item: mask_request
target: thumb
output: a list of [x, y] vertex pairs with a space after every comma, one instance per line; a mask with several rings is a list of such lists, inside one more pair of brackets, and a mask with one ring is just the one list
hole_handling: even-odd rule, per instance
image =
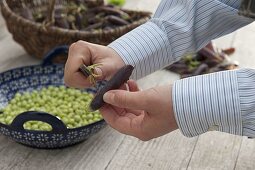
[[114, 62], [108, 63], [110, 62], [102, 62], [104, 63], [100, 63], [96, 64], [99, 65], [94, 68], [93, 72], [96, 76], [95, 78], [98, 80], [109, 80], [112, 75], [119, 69], [114, 66]]
[[142, 91], [132, 92], [124, 90], [111, 90], [104, 94], [103, 98], [105, 102], [111, 105], [116, 106], [122, 108], [138, 110], [145, 110], [146, 106], [148, 103], [148, 98], [146, 97], [146, 93], [145, 93]]

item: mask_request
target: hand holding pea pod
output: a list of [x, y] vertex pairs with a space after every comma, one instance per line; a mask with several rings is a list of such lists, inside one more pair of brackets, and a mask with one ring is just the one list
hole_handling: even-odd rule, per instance
[[65, 77], [64, 75], [66, 85], [73, 87], [80, 88], [88, 87], [94, 85], [89, 76], [87, 79], [80, 71], [80, 66], [83, 64], [87, 66], [95, 65], [97, 66], [91, 69], [94, 75], [95, 81], [100, 80], [108, 80], [121, 68], [125, 65], [124, 61], [121, 58], [114, 50], [108, 47], [89, 43], [84, 41], [78, 41], [70, 46], [69, 51], [68, 58], [65, 67]]
[[129, 80], [127, 83], [129, 91], [123, 86], [121, 89], [108, 91], [104, 96], [104, 100], [107, 104], [102, 107], [100, 111], [105, 121], [112, 127], [118, 131], [125, 134], [133, 136], [145, 141], [161, 136], [170, 132], [178, 128], [176, 121], [174, 117], [174, 113], [172, 103], [171, 92], [172, 86], [168, 85], [160, 86], [143, 91], [139, 91], [137, 84], [133, 80]]

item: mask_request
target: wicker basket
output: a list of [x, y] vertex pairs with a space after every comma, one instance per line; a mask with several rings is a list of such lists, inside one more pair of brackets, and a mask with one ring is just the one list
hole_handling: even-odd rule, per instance
[[[15, 13], [13, 9], [22, 8], [22, 4], [20, 0], [1, 0], [1, 10], [9, 31], [13, 36], [14, 40], [23, 46], [27, 53], [38, 58], [42, 58], [49, 50], [57, 46], [62, 45], [69, 45], [74, 42], [80, 40], [84, 40], [93, 43], [104, 45], [106, 45], [110, 43], [114, 40], [133, 29], [146, 22], [150, 17], [150, 13], [143, 11], [137, 11], [125, 10], [128, 14], [135, 15], [139, 16], [140, 19], [128, 25], [118, 27], [114, 29], [98, 31], [84, 31], [65, 29], [53, 26], [45, 28], [44, 24], [34, 22], [24, 18]], [[49, 0], [23, 0], [23, 2], [28, 3], [35, 9], [49, 6]], [[102, 0], [83, 0], [90, 6], [102, 5], [105, 2]], [[55, 5], [60, 5], [67, 1], [61, 0], [57, 0]]]

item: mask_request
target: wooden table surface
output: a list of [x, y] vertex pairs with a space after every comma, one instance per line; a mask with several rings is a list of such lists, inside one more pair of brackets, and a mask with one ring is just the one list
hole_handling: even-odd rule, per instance
[[[255, 141], [244, 137], [236, 136], [218, 132], [209, 132], [198, 137], [190, 138], [185, 137], [177, 130], [165, 136], [146, 142], [142, 142], [135, 138], [121, 134], [110, 128], [106, 127], [83, 143], [68, 148], [55, 150], [43, 150], [30, 148], [16, 143], [4, 136], [0, 135], [0, 169], [3, 170], [15, 169], [20, 170], [26, 169], [31, 170], [58, 170], [62, 169], [71, 170], [88, 170], [100, 170], [104, 169], [111, 170], [115, 169], [118, 170], [122, 169], [131, 170], [150, 170], [197, 169], [201, 170], [210, 169], [241, 169], [255, 169]], [[0, 72], [25, 65], [37, 64], [42, 62], [26, 54], [22, 47], [14, 42], [7, 30], [3, 20], [0, 16]], [[241, 67], [254, 67], [255, 65], [251, 57], [255, 56], [255, 50], [252, 46], [255, 39], [255, 26], [251, 25], [241, 30], [229, 35], [215, 41], [216, 44], [222, 47], [234, 46], [238, 49], [233, 58], [239, 60]], [[178, 75], [165, 71], [158, 71], [138, 81], [140, 87], [145, 89], [150, 87], [172, 82], [178, 78]], [[151, 10], [150, 11], [154, 12], [160, 0], [149, 1], [147, 0], [127, 0], [126, 8]]]

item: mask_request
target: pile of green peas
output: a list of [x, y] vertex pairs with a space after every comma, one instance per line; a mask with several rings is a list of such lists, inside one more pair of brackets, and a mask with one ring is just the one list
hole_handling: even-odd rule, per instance
[[[99, 111], [90, 111], [89, 105], [94, 95], [77, 89], [68, 88], [64, 86], [59, 86], [57, 87], [53, 86], [49, 86], [43, 88], [39, 90], [35, 90], [31, 92], [20, 93], [16, 93], [14, 97], [5, 108], [1, 110], [0, 117], [0, 122], [7, 125], [11, 124], [14, 118], [18, 115], [23, 112], [30, 111], [40, 111], [49, 113], [57, 117], [69, 128], [75, 128], [83, 126], [102, 120], [102, 117]], [[23, 125], [25, 129], [34, 130], [51, 131], [52, 127], [48, 124], [43, 122], [37, 121], [28, 121]]]

